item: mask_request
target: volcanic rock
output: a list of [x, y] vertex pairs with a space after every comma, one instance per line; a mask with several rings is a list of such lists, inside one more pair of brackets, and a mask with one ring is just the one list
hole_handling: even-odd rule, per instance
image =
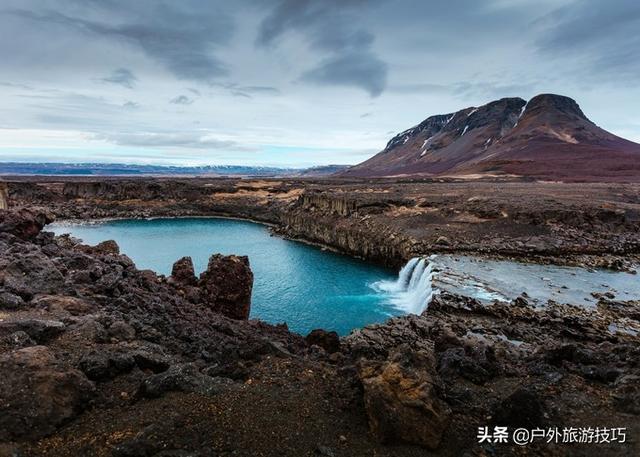
[[24, 305], [24, 300], [19, 296], [8, 292], [2, 291], [0, 294], [0, 309], [14, 310], [18, 309]]
[[82, 410], [92, 395], [94, 388], [92, 384], [81, 372], [65, 365], [56, 359], [50, 350], [42, 346], [33, 346], [0, 355], [0, 431], [0, 441], [22, 438], [32, 439], [42, 437], [55, 430], [58, 425], [72, 418]]
[[203, 292], [205, 302], [214, 310], [230, 318], [244, 320], [248, 319], [250, 312], [251, 296], [253, 281], [253, 274], [249, 266], [249, 260], [247, 256], [225, 256], [217, 254], [210, 257], [207, 270], [200, 275], [198, 286]]
[[154, 398], [161, 396], [168, 392], [174, 391], [185, 392], [193, 392], [205, 395], [212, 395], [221, 392], [228, 383], [233, 382], [226, 378], [214, 378], [200, 372], [194, 364], [178, 364], [170, 367], [167, 371], [157, 374], [151, 376], [144, 381], [140, 387], [140, 394], [145, 397]]
[[305, 338], [307, 344], [312, 345], [316, 345], [322, 348], [329, 353], [334, 353], [340, 351], [340, 340], [337, 332], [333, 331], [327, 331], [320, 329], [313, 329]]
[[173, 264], [171, 275], [170, 279], [175, 283], [180, 285], [187, 286], [193, 286], [197, 284], [197, 278], [195, 274], [193, 262], [191, 257], [187, 256], [181, 258]]
[[430, 449], [437, 449], [449, 421], [450, 409], [440, 396], [440, 381], [436, 371], [433, 353], [425, 351], [413, 351], [408, 346], [399, 349], [384, 362], [365, 362], [360, 366], [359, 373], [364, 389], [364, 401], [371, 429], [375, 436], [383, 442], [403, 441], [422, 445]]
[[6, 232], [25, 240], [34, 239], [46, 224], [53, 222], [54, 217], [50, 214], [42, 212], [35, 212], [25, 209], [4, 210], [0, 209], [0, 232]]

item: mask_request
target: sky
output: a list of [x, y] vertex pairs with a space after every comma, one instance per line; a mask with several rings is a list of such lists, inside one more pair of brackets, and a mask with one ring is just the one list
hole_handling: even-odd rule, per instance
[[557, 93], [575, 98], [591, 121], [616, 134], [640, 143], [640, 1], [634, 0], [239, 0], [229, 1], [193, 0], [0, 0], [0, 161], [75, 162], [108, 162], [189, 166], [231, 164], [306, 167], [314, 165], [359, 163], [382, 149], [390, 137], [432, 115], [451, 112], [500, 98], [517, 96], [527, 99], [539, 93]]

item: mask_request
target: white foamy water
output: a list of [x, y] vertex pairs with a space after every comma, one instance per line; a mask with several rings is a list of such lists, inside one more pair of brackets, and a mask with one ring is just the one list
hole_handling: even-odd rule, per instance
[[381, 293], [389, 294], [389, 303], [398, 309], [411, 314], [420, 314], [425, 310], [433, 295], [434, 291], [432, 286], [433, 278], [433, 265], [429, 258], [412, 258], [400, 271], [396, 281], [379, 281], [373, 284], [374, 289]]

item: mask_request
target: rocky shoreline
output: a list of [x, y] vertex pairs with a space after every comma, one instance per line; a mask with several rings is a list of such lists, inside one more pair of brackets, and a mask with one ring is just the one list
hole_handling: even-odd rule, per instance
[[[53, 217], [35, 208], [44, 208], [61, 218], [142, 217], [234, 214], [274, 224], [289, 236], [307, 237], [374, 261], [384, 255], [402, 259], [437, 234], [438, 219], [429, 231], [416, 232], [411, 218], [399, 201], [382, 213], [363, 195], [356, 212], [350, 199], [307, 198], [297, 183], [240, 184], [236, 181], [220, 182], [213, 198], [205, 182], [177, 186], [150, 181], [117, 188], [122, 184], [78, 186], [13, 182], [8, 189], [12, 209], [0, 212], [0, 455], [111, 456], [318, 455], [443, 456], [476, 455], [633, 455], [638, 453], [640, 401], [640, 301], [619, 302], [602, 296], [595, 310], [552, 303], [539, 310], [523, 299], [486, 306], [467, 298], [446, 294], [436, 297], [422, 316], [406, 316], [361, 329], [344, 338], [319, 329], [304, 337], [290, 332], [285, 325], [274, 326], [247, 319], [252, 276], [247, 259], [212, 255], [207, 270], [197, 276], [189, 259], [178, 259], [169, 278], [137, 269], [112, 241], [91, 247], [41, 230]], [[564, 250], [595, 226], [601, 231], [602, 261], [633, 258], [637, 244], [635, 203], [619, 202], [620, 208], [597, 211], [576, 203], [591, 219], [569, 232], [567, 221], [562, 229]], [[537, 440], [530, 444], [478, 442], [478, 427], [570, 428], [624, 428], [626, 440], [600, 444], [562, 444]], [[455, 224], [455, 208], [450, 223], [449, 247], [439, 242], [445, 251], [482, 240], [483, 231], [497, 221]], [[545, 236], [543, 229], [531, 235], [536, 224], [504, 229], [498, 234], [513, 243], [524, 236]], [[306, 222], [334, 228], [310, 230]], [[383, 222], [389, 230], [370, 235]]]
[[37, 179], [16, 179], [8, 181], [8, 194], [17, 205], [46, 208], [60, 219], [90, 220], [94, 219], [211, 216], [243, 219], [270, 225], [275, 233], [285, 237], [311, 243], [359, 258], [397, 268], [414, 256], [437, 253], [462, 253], [535, 262], [628, 270], [640, 261], [640, 185], [566, 184], [520, 182], [486, 183], [448, 182], [324, 181], [300, 180], [176, 179]]

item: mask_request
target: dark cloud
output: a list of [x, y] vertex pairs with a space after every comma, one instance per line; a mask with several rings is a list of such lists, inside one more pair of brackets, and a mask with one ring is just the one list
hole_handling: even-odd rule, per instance
[[[10, 11], [11, 14], [47, 25], [61, 27], [82, 33], [90, 34], [109, 39], [118, 39], [140, 48], [150, 57], [160, 62], [178, 78], [202, 82], [209, 82], [227, 74], [227, 69], [223, 62], [215, 56], [214, 52], [216, 48], [227, 43], [233, 32], [233, 22], [231, 17], [211, 2], [188, 1], [182, 2], [168, 2], [111, 0], [106, 3], [92, 1], [88, 2], [77, 2], [83, 6], [72, 9], [73, 13], [66, 14], [58, 10], [39, 10], [15, 9]], [[120, 16], [109, 22], [97, 19], [103, 16], [99, 12], [111, 16], [116, 11]]]
[[116, 84], [131, 89], [133, 88], [137, 80], [136, 76], [129, 70], [125, 68], [120, 68], [115, 70], [114, 70], [110, 76], [101, 79], [100, 81], [108, 83]]
[[584, 71], [583, 78], [601, 81], [611, 81], [619, 84], [624, 81], [636, 85], [640, 80], [640, 5], [637, 0], [618, 0], [605, 2], [598, 0], [580, 0], [556, 10], [535, 22], [540, 30], [536, 44], [540, 52], [565, 61], [578, 62]]
[[387, 65], [382, 61], [376, 57], [368, 53], [353, 53], [329, 58], [320, 63], [317, 67], [304, 73], [300, 80], [314, 83], [336, 85], [359, 87], [365, 90], [373, 97], [380, 95], [385, 88], [387, 80]]
[[170, 103], [174, 104], [183, 105], [188, 105], [193, 104], [194, 100], [185, 95], [180, 95], [170, 100]]
[[327, 0], [323, 1], [303, 0], [281, 0], [261, 23], [256, 41], [259, 46], [272, 46], [288, 32], [294, 31], [303, 35], [312, 49], [321, 53], [319, 63], [301, 76], [300, 80], [319, 84], [357, 87], [366, 91], [373, 97], [380, 95], [386, 86], [388, 67], [372, 50], [374, 35], [367, 30], [358, 27], [358, 14], [364, 8], [371, 8], [376, 1], [354, 0]]

